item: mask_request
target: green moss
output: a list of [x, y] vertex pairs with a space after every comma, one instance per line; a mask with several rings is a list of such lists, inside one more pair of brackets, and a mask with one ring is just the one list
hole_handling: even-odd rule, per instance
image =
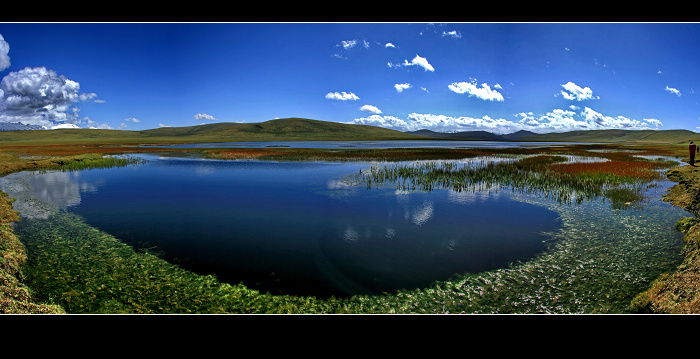
[[679, 220], [675, 225], [677, 230], [683, 233], [687, 233], [689, 229], [694, 226], [698, 223], [698, 219], [695, 217], [687, 217]]

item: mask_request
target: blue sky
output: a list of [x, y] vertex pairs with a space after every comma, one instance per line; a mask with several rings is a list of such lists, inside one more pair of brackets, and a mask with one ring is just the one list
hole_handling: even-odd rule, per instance
[[277, 23], [0, 23], [0, 121], [42, 125], [48, 128], [70, 126], [134, 130], [219, 122], [262, 122], [276, 118], [297, 117], [347, 123], [369, 124], [405, 131], [425, 128], [442, 132], [482, 130], [508, 134], [522, 129], [541, 133], [588, 129], [620, 128], [635, 129], [683, 129], [698, 131], [700, 127], [699, 23], [680, 23]]

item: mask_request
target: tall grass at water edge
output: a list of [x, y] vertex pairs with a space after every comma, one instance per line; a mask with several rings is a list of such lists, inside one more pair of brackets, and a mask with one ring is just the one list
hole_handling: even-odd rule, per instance
[[476, 167], [473, 162], [460, 163], [453, 161], [436, 161], [381, 165], [374, 165], [366, 170], [345, 179], [352, 184], [363, 185], [369, 189], [392, 184], [399, 190], [411, 190], [430, 191], [436, 189], [447, 189], [455, 191], [470, 191], [508, 189], [523, 193], [540, 195], [564, 203], [580, 202], [605, 197], [615, 204], [632, 202], [641, 198], [639, 193], [645, 184], [661, 177], [657, 169], [670, 166], [670, 162], [639, 159], [624, 161], [609, 161], [585, 162], [569, 161], [566, 156], [546, 155], [538, 155], [503, 161], [483, 160]]

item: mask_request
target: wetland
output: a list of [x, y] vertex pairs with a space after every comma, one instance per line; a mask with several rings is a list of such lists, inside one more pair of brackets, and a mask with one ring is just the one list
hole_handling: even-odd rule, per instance
[[662, 151], [628, 150], [617, 147], [560, 145], [547, 147], [433, 149], [345, 149], [339, 150], [288, 148], [229, 148], [178, 151], [149, 148], [148, 153], [117, 157], [121, 162], [110, 168], [71, 168], [18, 172], [2, 177], [1, 189], [17, 200], [13, 204], [23, 217], [14, 226], [28, 253], [27, 282], [39, 301], [60, 305], [70, 313], [627, 313], [631, 299], [663, 273], [673, 270], [681, 261], [682, 234], [673, 225], [688, 213], [660, 199], [671, 184], [659, 171], [677, 164]]

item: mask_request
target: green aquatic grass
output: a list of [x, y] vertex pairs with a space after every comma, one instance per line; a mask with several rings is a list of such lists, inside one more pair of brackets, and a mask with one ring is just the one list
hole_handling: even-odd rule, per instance
[[456, 274], [452, 280], [440, 282], [423, 289], [405, 290], [382, 295], [327, 299], [262, 293], [239, 284], [222, 283], [210, 275], [197, 275], [168, 262], [149, 252], [137, 251], [114, 237], [88, 225], [77, 215], [60, 211], [46, 220], [21, 220], [16, 231], [26, 244], [30, 260], [27, 267], [27, 279], [38, 300], [63, 307], [69, 313], [357, 313], [627, 313], [631, 297], [646, 288], [655, 277], [679, 264], [681, 240], [673, 224], [684, 212], [661, 201], [650, 201], [650, 210], [622, 211], [607, 209], [599, 202], [587, 202], [579, 207], [518, 195], [520, 200], [547, 207], [561, 214], [563, 229], [549, 234], [549, 250], [528, 261], [490, 272]]

